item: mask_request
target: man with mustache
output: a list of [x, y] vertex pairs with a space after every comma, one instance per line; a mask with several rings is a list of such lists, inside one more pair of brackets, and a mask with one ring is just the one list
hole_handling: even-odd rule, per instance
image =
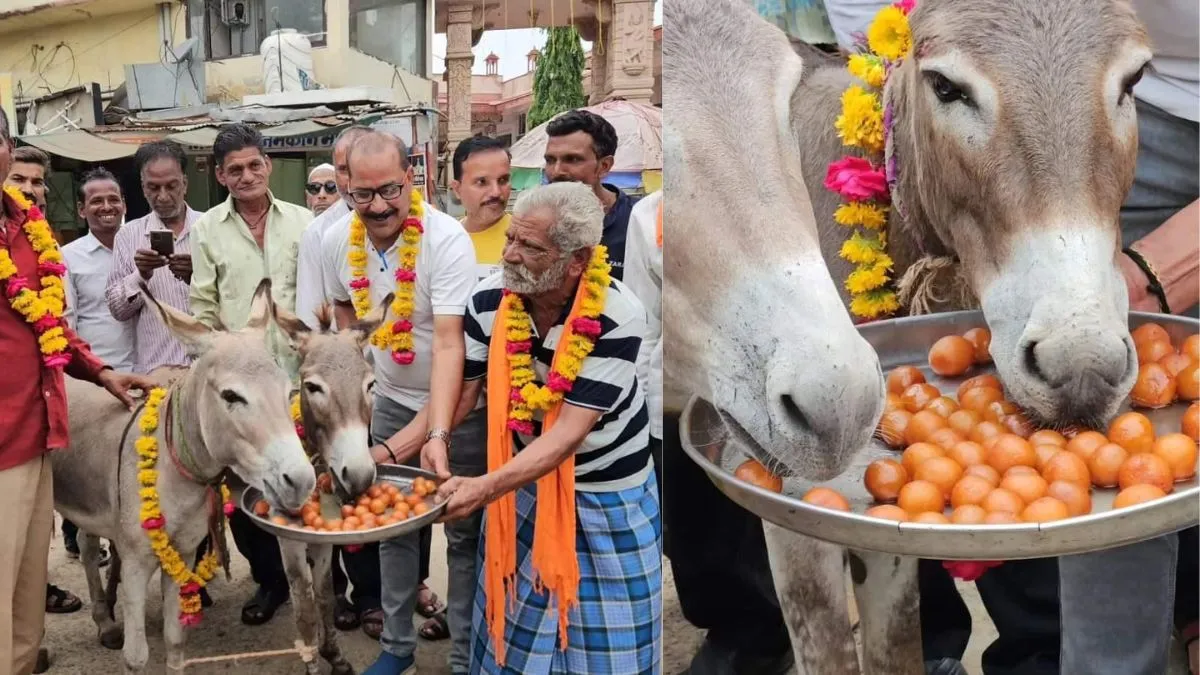
[[[604, 212], [592, 189], [569, 181], [524, 191], [515, 205], [503, 257], [503, 269], [476, 286], [465, 317], [467, 356], [460, 417], [487, 387], [489, 472], [481, 477], [455, 476], [443, 483], [437, 497], [447, 501], [446, 521], [458, 520], [487, 508], [482, 545], [485, 553], [475, 600], [471, 672], [568, 673], [647, 673], [660, 671], [661, 601], [661, 530], [658, 493], [651, 459], [646, 401], [635, 368], [645, 326], [645, 309], [629, 289], [611, 276], [600, 250]], [[427, 449], [425, 460], [432, 467], [446, 462], [437, 447]]]
[[[478, 416], [466, 420], [451, 433], [454, 412], [460, 401], [464, 355], [463, 315], [474, 281], [475, 258], [470, 239], [459, 223], [426, 202], [416, 190], [406, 147], [398, 137], [373, 131], [354, 140], [348, 155], [348, 191], [355, 214], [334, 224], [323, 236], [321, 250], [325, 269], [326, 295], [334, 301], [337, 325], [346, 326], [378, 307], [389, 294], [404, 289], [412, 299], [392, 304], [381, 327], [389, 343], [370, 347], [376, 373], [375, 402], [371, 426], [374, 459], [380, 463], [418, 465], [418, 453], [436, 448], [442, 461], [435, 468], [441, 476], [449, 477], [448, 446], [475, 448], [486, 442], [486, 427]], [[417, 532], [382, 542], [379, 549], [384, 617], [379, 658], [363, 675], [398, 675], [415, 672], [416, 633], [412, 622], [421, 578], [421, 539], [428, 534]], [[452, 545], [449, 552], [452, 594], [465, 582], [460, 576], [467, 563]], [[405, 336], [403, 346], [391, 340], [396, 335]], [[476, 396], [465, 407], [475, 408]], [[447, 532], [452, 543], [457, 535]]]
[[562, 114], [547, 125], [548, 140], [544, 154], [544, 174], [548, 182], [578, 182], [587, 185], [600, 201], [604, 211], [602, 242], [607, 248], [613, 277], [621, 281], [623, 277], [626, 235], [631, 211], [636, 201], [614, 185], [602, 182], [612, 169], [618, 145], [618, 137], [611, 123], [590, 111], [579, 109]]
[[[211, 327], [222, 325], [231, 330], [243, 329], [248, 319], [254, 293], [264, 276], [272, 279], [271, 299], [290, 313], [295, 307], [297, 257], [300, 237], [313, 218], [308, 209], [275, 199], [268, 186], [273, 164], [264, 151], [262, 135], [250, 125], [235, 123], [222, 128], [213, 145], [216, 180], [229, 191], [229, 198], [206, 212], [193, 227], [190, 304], [194, 318]], [[240, 620], [247, 625], [259, 625], [269, 621], [290, 593], [276, 537], [257, 527], [241, 510], [235, 510], [229, 521], [236, 545], [249, 562], [258, 591], [243, 607]], [[294, 381], [298, 378], [299, 358], [285, 334], [272, 322], [268, 327], [269, 348]]]

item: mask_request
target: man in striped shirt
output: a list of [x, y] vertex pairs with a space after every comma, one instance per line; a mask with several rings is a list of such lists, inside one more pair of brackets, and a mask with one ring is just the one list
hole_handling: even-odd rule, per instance
[[[613, 278], [609, 284], [593, 348], [562, 402], [552, 429], [543, 435], [541, 413], [535, 413], [531, 434], [512, 432], [513, 458], [497, 468], [489, 455], [490, 472], [481, 477], [454, 477], [445, 482], [438, 497], [448, 499], [446, 519], [463, 518], [510, 493], [515, 493], [516, 541], [486, 542], [493, 531], [486, 516], [483, 549], [515, 546], [516, 576], [511, 605], [505, 602], [504, 672], [538, 673], [621, 672], [655, 672], [659, 669], [658, 640], [661, 633], [661, 532], [658, 494], [649, 448], [648, 412], [635, 367], [646, 324], [644, 307], [627, 287]], [[604, 213], [600, 202], [586, 185], [566, 182], [529, 189], [517, 201], [508, 231], [501, 272], [491, 275], [475, 288], [465, 316], [466, 356], [462, 402], [473, 402], [484, 387], [496, 317], [506, 290], [520, 295], [532, 320], [531, 350], [536, 386], [545, 382], [583, 275], [601, 238]], [[559, 652], [557, 604], [535, 582], [530, 543], [539, 499], [554, 500], [533, 485], [574, 457], [575, 554], [579, 565], [578, 604], [569, 611], [566, 652]], [[496, 649], [484, 612], [488, 602], [485, 571], [476, 591], [471, 672], [498, 672]], [[487, 382], [487, 386], [509, 391], [510, 382]], [[425, 459], [433, 467], [445, 461], [427, 452]], [[459, 418], [467, 412], [460, 403]]]

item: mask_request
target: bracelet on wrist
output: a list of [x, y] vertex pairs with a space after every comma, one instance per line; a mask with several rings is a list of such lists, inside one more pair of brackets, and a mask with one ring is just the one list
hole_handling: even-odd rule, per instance
[[1131, 245], [1123, 249], [1123, 253], [1130, 258], [1145, 275], [1148, 281], [1146, 291], [1157, 299], [1162, 312], [1166, 314], [1172, 314], [1168, 302], [1166, 292], [1156, 271], [1149, 261]]
[[393, 464], [399, 465], [400, 463], [397, 458], [395, 454], [388, 444], [386, 440], [379, 443], [386, 451]]

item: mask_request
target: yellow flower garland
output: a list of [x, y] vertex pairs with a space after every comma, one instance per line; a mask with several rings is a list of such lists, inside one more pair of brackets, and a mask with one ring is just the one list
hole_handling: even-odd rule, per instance
[[13, 309], [33, 326], [38, 335], [39, 348], [46, 366], [53, 368], [61, 368], [71, 361], [66, 351], [69, 345], [63, 326], [66, 294], [63, 278], [66, 270], [61, 253], [50, 226], [41, 211], [16, 188], [6, 186], [5, 192], [27, 215], [22, 229], [38, 257], [38, 272], [41, 288], [37, 292], [31, 288], [27, 279], [21, 277], [8, 249], [0, 247], [0, 282], [4, 282], [4, 291]]
[[[866, 160], [848, 157], [832, 164], [826, 186], [848, 198], [834, 213], [835, 222], [852, 230], [850, 238], [843, 243], [839, 255], [856, 267], [846, 278], [845, 287], [851, 294], [850, 310], [855, 316], [874, 319], [893, 313], [901, 307], [891, 283], [892, 260], [886, 253], [886, 230], [889, 211], [887, 189], [881, 187], [881, 172], [890, 188], [892, 172], [877, 167], [884, 166], [886, 142], [891, 123], [890, 111], [883, 104], [882, 94], [890, 69], [909, 56], [913, 46], [908, 16], [914, 0], [901, 0], [879, 11], [866, 32], [866, 42], [863, 52], [850, 56], [847, 66], [849, 72], [868, 87], [851, 86], [843, 93], [841, 114], [835, 120], [835, 128], [845, 147], [856, 149], [867, 155]], [[843, 174], [855, 174], [866, 182], [845, 187], [854, 180], [844, 180]], [[855, 162], [875, 167], [870, 170], [857, 166]]]
[[[411, 319], [415, 304], [416, 265], [423, 228], [424, 207], [421, 192], [414, 188], [411, 192], [408, 216], [403, 222], [401, 234], [404, 244], [399, 251], [394, 294], [391, 310], [395, 318], [394, 322], [381, 324], [370, 338], [371, 344], [381, 349], [390, 351], [393, 361], [402, 365], [409, 365], [415, 359]], [[366, 227], [356, 210], [350, 224], [348, 261], [351, 269], [351, 296], [357, 319], [361, 319], [371, 311], [370, 282], [366, 275], [368, 256], [366, 250]]]
[[[210, 548], [194, 570], [190, 570], [176, 549], [171, 545], [162, 513], [157, 489], [158, 475], [157, 469], [158, 449], [157, 431], [160, 424], [160, 408], [167, 395], [167, 389], [155, 388], [149, 394], [138, 424], [141, 435], [134, 444], [139, 458], [138, 469], [139, 494], [141, 499], [140, 514], [141, 527], [145, 530], [162, 569], [179, 587], [181, 624], [194, 625], [201, 618], [202, 608], [199, 592], [214, 576], [221, 562], [215, 547]], [[221, 484], [220, 489], [226, 512], [232, 502], [227, 485]]]

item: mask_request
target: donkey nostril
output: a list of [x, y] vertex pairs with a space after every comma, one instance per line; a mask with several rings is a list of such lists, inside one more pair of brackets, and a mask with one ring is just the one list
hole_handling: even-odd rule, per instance
[[291, 488], [295, 488], [296, 485], [293, 479], [288, 475], [284, 473], [283, 478], [286, 485]]
[[344, 485], [350, 485], [350, 476], [349, 471], [347, 467], [343, 467], [341, 474], [341, 479]]
[[1031, 341], [1025, 347], [1022, 353], [1022, 362], [1024, 369], [1038, 379], [1044, 382], [1049, 382], [1045, 374], [1037, 363], [1036, 348], [1039, 343], [1035, 341]]
[[780, 397], [780, 402], [786, 418], [796, 425], [803, 428], [810, 428], [809, 422], [806, 416], [790, 395], [785, 394]]

